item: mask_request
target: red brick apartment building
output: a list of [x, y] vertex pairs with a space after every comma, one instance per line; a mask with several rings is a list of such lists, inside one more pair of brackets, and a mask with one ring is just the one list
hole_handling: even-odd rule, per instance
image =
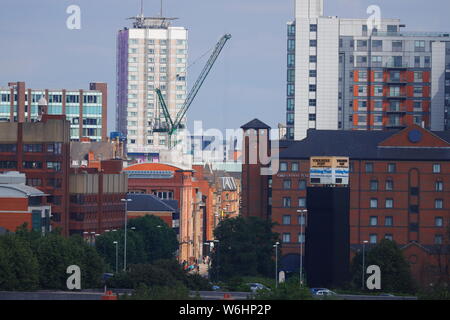
[[36, 188], [49, 195], [44, 203], [51, 205], [51, 224], [53, 228], [61, 228], [64, 235], [79, 234], [86, 232], [102, 233], [106, 229], [123, 226], [125, 211], [124, 204], [119, 200], [125, 196], [127, 189], [126, 175], [121, 172], [121, 162], [107, 161], [102, 162], [101, 169], [70, 169], [70, 122], [65, 120], [65, 116], [44, 114], [40, 122], [0, 122], [0, 172], [17, 171], [26, 175], [26, 184]]
[[[307, 138], [301, 141], [285, 142], [280, 143], [280, 171], [272, 176], [261, 176], [256, 165], [243, 164], [243, 202], [245, 206], [244, 215], [267, 217], [277, 223], [274, 231], [280, 234], [282, 245], [282, 265], [287, 269], [298, 269], [300, 250], [300, 245], [305, 239], [304, 231], [307, 226], [307, 190], [312, 186], [309, 180], [310, 158], [317, 156], [331, 156], [350, 157], [350, 174], [349, 178], [350, 198], [349, 227], [351, 253], [349, 259], [362, 247], [363, 241], [369, 241], [368, 246], [375, 244], [384, 238], [394, 240], [402, 249], [405, 257], [410, 264], [415, 278], [422, 283], [429, 283], [439, 267], [440, 251], [450, 243], [446, 235], [449, 226], [450, 214], [450, 132], [431, 132], [413, 124], [403, 130], [381, 131], [331, 131], [309, 130]], [[267, 138], [266, 126], [254, 122], [244, 126], [245, 136], [254, 135]]]

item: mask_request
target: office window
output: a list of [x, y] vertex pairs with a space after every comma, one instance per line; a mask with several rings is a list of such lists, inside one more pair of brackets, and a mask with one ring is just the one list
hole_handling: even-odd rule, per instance
[[371, 216], [370, 219], [370, 226], [377, 226], [378, 224], [378, 217], [375, 216]]
[[393, 208], [394, 206], [394, 200], [392, 199], [386, 199], [385, 202], [385, 207], [388, 208]]
[[317, 47], [317, 40], [310, 40], [310, 47]]
[[290, 96], [291, 97], [295, 95], [295, 88], [294, 84], [288, 84], [287, 87], [287, 96]]
[[309, 114], [309, 121], [316, 121], [316, 114]]
[[293, 162], [291, 166], [291, 171], [296, 172], [300, 171], [299, 170], [299, 163], [297, 162]]
[[285, 215], [284, 214], [283, 219], [282, 221], [283, 225], [290, 225], [291, 223], [291, 216], [289, 215]]
[[310, 27], [310, 32], [317, 32], [317, 24], [311, 24]]
[[367, 173], [371, 173], [375, 170], [374, 169], [373, 163], [366, 163], [365, 166], [365, 172]]
[[394, 183], [393, 180], [386, 180], [385, 187], [386, 191], [393, 191], [394, 187]]
[[317, 61], [317, 56], [310, 56], [309, 61], [311, 63], [316, 63]]
[[392, 163], [388, 164], [388, 172], [391, 173], [395, 173], [396, 171], [396, 165], [395, 163]]
[[442, 192], [444, 188], [443, 182], [442, 181], [438, 181], [436, 182], [435, 183], [435, 191]]
[[378, 208], [378, 199], [374, 198], [373, 197], [370, 201], [370, 208]]
[[23, 151], [26, 153], [41, 153], [43, 152], [43, 148], [42, 144], [24, 144], [23, 147]]
[[309, 85], [309, 91], [312, 92], [316, 92], [316, 85]]
[[290, 243], [291, 241], [291, 234], [289, 233], [283, 233], [283, 237], [282, 239], [283, 243]]
[[441, 199], [435, 199], [435, 209], [443, 209], [443, 200]]
[[435, 226], [438, 227], [443, 227], [443, 217], [435, 217]]
[[441, 173], [441, 165], [439, 164], [433, 164], [433, 173]]
[[393, 226], [393, 217], [391, 216], [386, 216], [385, 219], [385, 226]]
[[295, 82], [295, 69], [288, 69], [287, 74], [287, 79], [288, 77], [287, 81], [290, 82]]
[[370, 244], [376, 244], [377, 242], [377, 234], [370, 234], [369, 241]]
[[291, 198], [289, 197], [283, 197], [282, 201], [284, 202], [282, 204], [284, 208], [290, 208], [291, 206]]
[[309, 99], [309, 106], [316, 106], [317, 102], [317, 100], [315, 99]]
[[305, 190], [307, 186], [306, 181], [307, 180], [299, 180], [299, 190]]
[[422, 82], [423, 80], [423, 72], [414, 72], [414, 82]]
[[291, 189], [291, 180], [284, 180], [283, 183], [283, 189]]
[[280, 165], [280, 170], [281, 172], [285, 172], [288, 171], [288, 164], [285, 162], [281, 162]]
[[371, 180], [370, 183], [370, 190], [373, 191], [377, 191], [378, 189], [378, 181], [376, 180]]
[[287, 101], [287, 110], [289, 111], [293, 111], [294, 109], [295, 104], [295, 100], [292, 98], [288, 98]]
[[296, 40], [290, 39], [288, 41], [288, 50], [291, 51], [295, 50], [295, 41]]
[[313, 78], [317, 77], [317, 71], [315, 70], [310, 70], [309, 72], [309, 76], [311, 77], [315, 77]]

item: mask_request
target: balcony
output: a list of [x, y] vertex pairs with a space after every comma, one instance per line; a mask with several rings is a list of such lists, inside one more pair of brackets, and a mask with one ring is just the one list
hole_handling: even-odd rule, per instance
[[406, 77], [394, 78], [389, 77], [386, 82], [389, 85], [405, 85], [409, 82], [408, 81]]
[[407, 98], [407, 97], [406, 93], [394, 93], [388, 92], [384, 97], [385, 99], [390, 100], [406, 100]]
[[[386, 111], [387, 114], [405, 114], [407, 111], [405, 106], [389, 106]], [[397, 125], [397, 123], [393, 123], [393, 125]]]
[[408, 127], [401, 121], [390, 121], [384, 126], [388, 129], [402, 129], [406, 127]]
[[384, 69], [397, 70], [404, 70], [408, 69], [408, 64], [406, 63], [388, 62], [389, 63], [385, 63], [383, 67]]

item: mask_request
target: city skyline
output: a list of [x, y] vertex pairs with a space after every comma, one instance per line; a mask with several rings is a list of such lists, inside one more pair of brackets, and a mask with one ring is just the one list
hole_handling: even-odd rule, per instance
[[[285, 122], [286, 44], [286, 23], [294, 18], [294, 0], [274, 3], [267, 1], [248, 1], [244, 4], [234, 1], [219, 3], [211, 3], [205, 0], [193, 0], [188, 3], [177, 1], [165, 1], [163, 15], [180, 18], [174, 25], [186, 27], [189, 31], [189, 64], [191, 64], [211, 48], [223, 33], [230, 32], [233, 38], [193, 105], [188, 114], [189, 125], [195, 120], [204, 120], [204, 128], [235, 128], [247, 121], [256, 113], [272, 127]], [[3, 88], [10, 81], [26, 81], [32, 88], [58, 88], [62, 87], [83, 88], [87, 81], [107, 82], [109, 87], [108, 131], [115, 130], [116, 32], [132, 23], [125, 19], [140, 12], [140, 0], [125, 3], [116, 1], [98, 1], [91, 3], [85, 0], [56, 2], [45, 0], [35, 4], [25, 0], [13, 1], [6, 0], [3, 5], [0, 28], [6, 31], [4, 41], [10, 45], [5, 47], [2, 54], [0, 83]], [[359, 1], [349, 0], [325, 1], [325, 15], [330, 15], [349, 18], [356, 17], [363, 18], [367, 16], [366, 9], [371, 3], [381, 6], [382, 17], [400, 19], [412, 31], [450, 31], [450, 24], [443, 16], [450, 4], [445, 1], [433, 1], [433, 5], [419, 1], [377, 1]], [[66, 29], [67, 7], [75, 4], [81, 7], [81, 30], [70, 30]], [[159, 15], [159, 1], [146, 0], [144, 6], [145, 15]], [[189, 89], [206, 61], [201, 59], [189, 69]], [[405, 10], [406, 5], [418, 9], [413, 12]], [[259, 75], [262, 65], [268, 77]], [[51, 76], [45, 77], [48, 72]]]

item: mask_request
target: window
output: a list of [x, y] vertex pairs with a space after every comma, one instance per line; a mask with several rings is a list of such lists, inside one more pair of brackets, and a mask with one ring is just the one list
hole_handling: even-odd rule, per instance
[[291, 189], [291, 180], [284, 180], [283, 183], [283, 189]]
[[307, 185], [306, 182], [306, 180], [299, 180], [299, 190], [305, 190]]
[[284, 202], [282, 204], [284, 208], [290, 208], [291, 206], [291, 198], [289, 197], [283, 197], [282, 201]]
[[298, 207], [303, 208], [307, 207], [306, 206], [306, 198], [302, 197], [303, 198], [298, 198]]
[[295, 104], [295, 100], [292, 98], [288, 98], [287, 101], [287, 110], [289, 111], [293, 111], [294, 109]]
[[370, 226], [377, 226], [378, 224], [378, 217], [374, 216], [373, 216], [371, 217], [370, 218]]
[[292, 68], [293, 67], [295, 66], [295, 55], [293, 54], [288, 54], [288, 67]]
[[15, 153], [17, 150], [17, 148], [15, 144], [0, 144], [0, 153], [3, 152], [11, 153]]
[[393, 208], [394, 206], [394, 200], [392, 199], [386, 199], [385, 202], [385, 207], [388, 208]]
[[317, 100], [315, 99], [309, 99], [309, 106], [316, 106], [317, 102]]
[[306, 217], [303, 215], [299, 215], [298, 218], [298, 224], [302, 226], [306, 224]]
[[303, 233], [298, 233], [298, 241], [300, 244], [304, 244], [305, 242], [305, 234]]
[[289, 215], [285, 215], [284, 214], [283, 219], [282, 221], [283, 225], [290, 225], [291, 223], [291, 216]]
[[311, 24], [310, 27], [310, 32], [317, 32], [317, 24]]
[[288, 69], [287, 74], [287, 81], [290, 82], [295, 82], [295, 69]]
[[436, 236], [435, 234], [435, 239], [434, 243], [439, 245], [443, 243], [443, 236], [441, 234], [437, 234]]
[[443, 227], [443, 217], [435, 217], [435, 226], [438, 227]]
[[294, 84], [288, 84], [287, 87], [287, 96], [290, 96], [291, 97], [295, 95], [295, 88]]
[[415, 52], [425, 52], [425, 41], [421, 40], [417, 40], [416, 42], [415, 40]]
[[370, 208], [378, 208], [378, 199], [374, 198], [373, 197], [370, 201]]
[[309, 91], [312, 92], [316, 92], [316, 85], [309, 85]]
[[376, 244], [377, 242], [377, 234], [370, 234], [369, 241], [370, 244]]
[[389, 163], [388, 166], [388, 172], [391, 173], [395, 173], [396, 171], [396, 164], [394, 163]]
[[422, 82], [423, 80], [423, 73], [421, 72], [414, 72], [414, 82]]
[[287, 172], [288, 170], [288, 164], [285, 162], [281, 162], [280, 165], [280, 171], [283, 172]]
[[397, 52], [402, 51], [403, 45], [402, 41], [396, 40], [398, 41], [393, 41], [392, 44], [392, 51]]
[[61, 171], [61, 162], [57, 162], [49, 161], [47, 163], [47, 168], [55, 171]]
[[317, 40], [310, 40], [310, 47], [317, 47]]
[[442, 181], [437, 181], [435, 184], [435, 191], [442, 192], [444, 188], [443, 183]]
[[24, 161], [22, 166], [23, 166], [24, 169], [42, 169], [42, 162], [38, 161]]
[[299, 170], [299, 166], [298, 162], [293, 162], [291, 166], [291, 170], [294, 172], [298, 172]]
[[365, 172], [368, 173], [372, 173], [374, 170], [373, 163], [366, 163], [365, 166]]
[[283, 233], [283, 240], [282, 238], [283, 243], [290, 243], [291, 241], [291, 234], [289, 233]]
[[316, 121], [316, 114], [309, 114], [309, 121]]
[[443, 200], [441, 199], [435, 199], [435, 209], [443, 209]]
[[386, 216], [385, 219], [385, 226], [393, 226], [393, 217], [391, 216]]
[[311, 63], [316, 63], [317, 61], [317, 56], [310, 56], [309, 61]]
[[441, 165], [439, 164], [433, 164], [433, 173], [440, 173], [441, 171]]
[[393, 191], [394, 187], [394, 183], [393, 180], [386, 180], [385, 187], [386, 191]]
[[378, 189], [378, 181], [376, 180], [371, 180], [370, 183], [370, 190], [373, 191], [377, 191]]
[[309, 76], [314, 78], [317, 77], [317, 71], [315, 70], [310, 70], [309, 72]]
[[423, 95], [423, 87], [416, 86], [415, 88], [414, 86], [414, 97], [422, 97]]
[[385, 237], [383, 237], [387, 240], [393, 241], [393, 235], [391, 234], [385, 234]]
[[24, 144], [23, 147], [24, 152], [27, 153], [40, 153], [42, 152], [43, 146], [40, 144]]

